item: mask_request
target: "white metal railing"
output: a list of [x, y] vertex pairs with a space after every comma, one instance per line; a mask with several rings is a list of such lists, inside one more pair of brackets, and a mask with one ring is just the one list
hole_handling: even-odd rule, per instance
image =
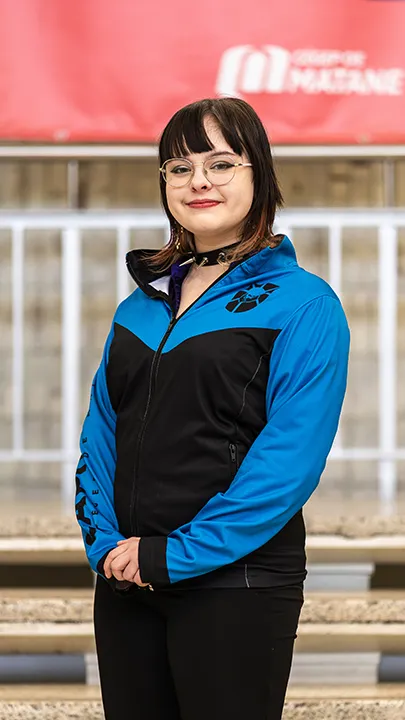
[[330, 456], [331, 459], [360, 461], [373, 460], [379, 462], [379, 495], [382, 512], [389, 513], [394, 510], [397, 493], [397, 461], [405, 459], [405, 447], [397, 447], [397, 373], [396, 368], [397, 346], [397, 289], [398, 267], [398, 228], [405, 226], [405, 212], [394, 210], [366, 210], [362, 211], [354, 210], [335, 211], [331, 210], [296, 211], [285, 213], [280, 220], [280, 229], [293, 237], [293, 228], [328, 228], [329, 260], [329, 282], [337, 294], [341, 294], [342, 262], [342, 228], [378, 228], [379, 286], [378, 290], [379, 324], [378, 350], [379, 358], [379, 446], [375, 448], [342, 448], [339, 432]]
[[[12, 297], [13, 347], [12, 377], [13, 395], [13, 443], [10, 449], [0, 450], [0, 462], [61, 462], [62, 508], [70, 509], [74, 490], [73, 479], [78, 456], [80, 368], [81, 288], [81, 232], [90, 229], [114, 229], [116, 233], [117, 263], [117, 303], [127, 296], [131, 286], [124, 260], [125, 254], [130, 247], [130, 230], [159, 229], [164, 231], [167, 239], [169, 227], [165, 216], [158, 210], [131, 212], [48, 212], [0, 213], [0, 228], [9, 228], [12, 236]], [[342, 282], [342, 229], [347, 228], [378, 228], [379, 239], [379, 447], [343, 447], [338, 433], [330, 459], [362, 461], [371, 460], [379, 463], [379, 490], [382, 509], [389, 513], [394, 507], [397, 491], [397, 462], [405, 459], [405, 447], [397, 447], [396, 370], [396, 352], [398, 227], [405, 227], [405, 211], [368, 209], [363, 211], [353, 210], [298, 210], [283, 212], [277, 219], [277, 232], [284, 232], [294, 239], [294, 230], [304, 228], [325, 228], [328, 234], [329, 268], [329, 281], [339, 296]], [[59, 450], [30, 450], [25, 448], [24, 435], [24, 253], [26, 229], [60, 229], [62, 233], [62, 420], [61, 445]]]
[[[83, 144], [77, 145], [68, 143], [56, 144], [21, 143], [16, 145], [8, 144], [0, 144], [0, 158], [7, 159], [51, 159], [60, 158], [78, 160], [99, 159], [158, 158], [158, 144], [117, 143], [113, 144]], [[405, 144], [373, 145], [364, 144], [342, 145], [272, 144], [272, 153], [275, 158], [301, 159], [306, 158], [344, 158], [349, 159], [358, 158], [385, 159], [405, 157]]]

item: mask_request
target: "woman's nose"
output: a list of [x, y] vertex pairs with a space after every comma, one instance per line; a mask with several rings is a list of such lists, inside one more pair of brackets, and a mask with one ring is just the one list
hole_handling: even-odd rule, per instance
[[212, 186], [212, 185], [208, 180], [204, 173], [202, 165], [199, 164], [194, 166], [194, 171], [191, 182], [191, 187], [196, 190], [200, 190], [208, 188]]

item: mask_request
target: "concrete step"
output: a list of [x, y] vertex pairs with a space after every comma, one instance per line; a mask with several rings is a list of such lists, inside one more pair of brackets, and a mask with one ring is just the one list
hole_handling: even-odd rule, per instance
[[87, 564], [87, 560], [84, 549], [82, 540], [80, 536], [74, 537], [30, 537], [19, 536], [15, 537], [0, 537], [0, 564], [7, 565], [80, 565]]
[[[405, 498], [399, 499], [395, 514], [381, 514], [378, 501], [366, 498], [361, 500], [361, 514], [353, 510], [353, 503], [349, 501], [344, 502], [340, 499], [320, 497], [315, 494], [304, 508], [305, 519], [308, 535], [336, 535], [355, 538], [363, 537], [405, 535]], [[13, 503], [2, 497], [2, 504], [0, 510], [0, 537], [29, 537], [38, 538], [53, 537], [57, 538], [68, 537], [77, 538], [82, 536], [74, 514], [61, 515], [56, 504], [47, 505], [44, 514], [44, 502], [37, 506], [34, 502], [25, 504]]]
[[[383, 624], [383, 623], [367, 625], [359, 623], [301, 623], [298, 629], [298, 637], [296, 643], [296, 651], [308, 653], [369, 652], [378, 652], [388, 654], [405, 654], [405, 625], [401, 623]], [[28, 622], [24, 623], [0, 623], [0, 653], [94, 653], [93, 626], [91, 622], [71, 623]]]
[[[405, 653], [405, 591], [370, 591], [362, 593], [343, 593], [339, 596], [327, 593], [307, 593], [301, 615], [296, 646], [297, 652], [356, 652]], [[93, 590], [30, 590], [2, 589], [0, 593], [0, 652], [9, 653], [94, 652], [92, 615]]]
[[[361, 499], [361, 513], [354, 511], [353, 501], [344, 502], [340, 499], [320, 497], [315, 493], [304, 509], [306, 526], [308, 535], [335, 535], [350, 538], [366, 538], [380, 535], [389, 537], [399, 535], [405, 536], [405, 498], [398, 500], [395, 514], [385, 515], [380, 513], [378, 501]], [[45, 512], [43, 502], [38, 505], [33, 502], [25, 505], [13, 503], [2, 497], [0, 512], [0, 538], [24, 537], [39, 538], [81, 538], [80, 530], [74, 515], [61, 515], [56, 505], [46, 505]]]
[[324, 623], [300, 623], [298, 630], [298, 635], [295, 647], [296, 652], [313, 653], [348, 653], [352, 652], [361, 653], [369, 652], [385, 654], [405, 654], [405, 627], [403, 623], [386, 624], [382, 623], [367, 625], [359, 623], [338, 623], [334, 624]]
[[313, 535], [307, 535], [306, 551], [309, 563], [377, 563], [401, 564], [405, 563], [405, 535], [380, 535], [368, 537], [346, 537], [339, 535]]
[[[405, 564], [405, 535], [380, 535], [369, 537], [352, 538], [336, 535], [322, 535], [308, 534], [306, 547], [308, 563], [361, 563], [370, 562], [374, 563]], [[76, 565], [87, 564], [82, 540], [80, 536], [72, 537], [37, 537], [11, 536], [9, 537], [0, 537], [0, 564], [6, 565], [51, 564]]]
[[0, 654], [65, 653], [73, 654], [94, 653], [95, 648], [92, 622], [66, 622], [62, 623], [48, 622], [32, 622], [0, 623]]
[[[291, 678], [292, 685], [323, 683], [331, 683], [335, 685], [337, 681], [349, 683], [374, 684], [378, 682], [378, 670], [382, 654], [403, 656], [405, 652], [405, 638], [403, 623], [367, 625], [342, 623], [331, 624], [323, 623], [301, 623], [298, 632]], [[86, 658], [87, 677], [90, 684], [99, 684], [93, 634], [93, 622], [69, 623], [34, 623], [0, 623], [0, 654], [8, 654], [84, 654]]]
[[305, 593], [305, 600], [300, 619], [301, 624], [316, 624], [327, 623], [332, 624], [349, 623], [358, 623], [364, 625], [401, 623], [405, 622], [405, 590], [371, 590], [370, 591], [335, 594], [323, 592]]
[[[312, 535], [335, 535], [350, 538], [365, 538], [377, 536], [385, 536], [389, 537], [401, 535], [405, 537], [405, 514], [385, 515], [381, 515], [376, 512], [367, 514], [368, 503], [364, 502], [365, 507], [364, 514], [360, 515], [354, 514], [352, 508], [348, 507], [344, 508], [341, 514], [331, 515], [326, 508], [324, 513], [316, 512], [305, 512], [305, 518], [307, 534]], [[322, 503], [318, 501], [318, 506], [321, 507]], [[403, 506], [401, 502], [401, 510]]]
[[0, 618], [3, 625], [7, 623], [80, 623], [92, 621], [93, 589], [30, 589], [12, 589], [0, 589]]
[[[405, 685], [380, 685], [372, 688], [366, 687], [295, 687], [288, 690], [283, 720], [402, 720], [405, 716]], [[81, 685], [25, 686], [0, 686], [0, 720], [65, 720], [65, 718], [86, 718], [86, 720], [102, 720], [103, 716], [99, 689]]]
[[[301, 614], [301, 624], [322, 624], [357, 623], [367, 625], [375, 623], [380, 624], [405, 623], [405, 590], [372, 590], [365, 592], [342, 593], [338, 595], [324, 592], [306, 593], [304, 605]], [[2, 623], [27, 623], [34, 622], [75, 623], [92, 621], [93, 589], [11, 589], [0, 589], [0, 616]]]
[[373, 687], [352, 686], [290, 687], [287, 693], [286, 707], [283, 716], [283, 720], [402, 720], [405, 716], [405, 685], [377, 685]]
[[0, 720], [61, 720], [70, 719], [103, 720], [104, 716], [102, 707], [99, 687], [94, 687], [83, 685], [22, 685], [0, 686]]
[[41, 538], [58, 537], [62, 538], [67, 537], [71, 537], [76, 538], [80, 537], [80, 530], [74, 515], [60, 515], [57, 511], [55, 507], [50, 508], [46, 506], [45, 513], [38, 514], [38, 509], [30, 512], [27, 506], [22, 512], [17, 505], [5, 501], [0, 512], [0, 538], [15, 537], [26, 537]]

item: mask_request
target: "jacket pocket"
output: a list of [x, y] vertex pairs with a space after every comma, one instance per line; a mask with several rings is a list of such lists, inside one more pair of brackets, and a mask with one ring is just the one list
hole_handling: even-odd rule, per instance
[[239, 466], [238, 447], [235, 443], [229, 443], [230, 470], [231, 472], [231, 478], [232, 480], [237, 471]]

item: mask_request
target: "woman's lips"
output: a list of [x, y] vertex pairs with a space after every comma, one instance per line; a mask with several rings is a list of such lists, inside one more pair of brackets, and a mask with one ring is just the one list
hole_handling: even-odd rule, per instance
[[190, 203], [189, 202], [188, 206], [195, 209], [201, 209], [213, 207], [221, 203], [218, 201], [194, 201]]

